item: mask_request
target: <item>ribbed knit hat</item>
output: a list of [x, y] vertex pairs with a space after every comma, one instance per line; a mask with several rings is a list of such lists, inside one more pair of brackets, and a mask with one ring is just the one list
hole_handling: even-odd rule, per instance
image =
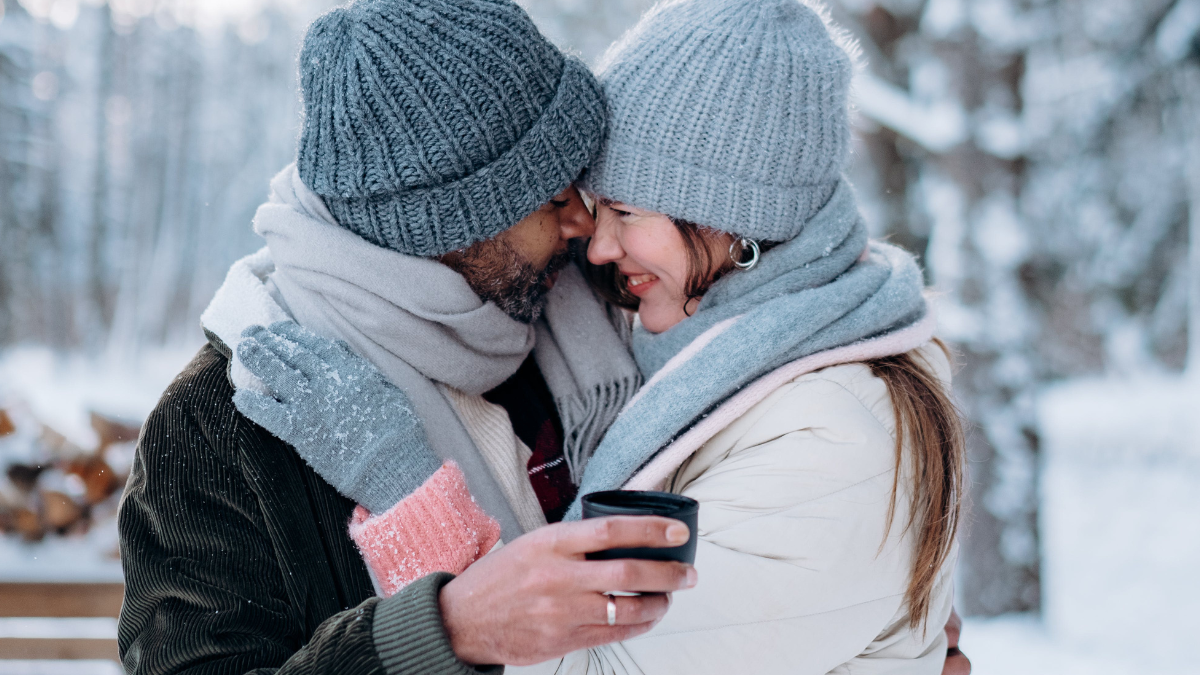
[[587, 176], [588, 187], [604, 197], [743, 236], [764, 240], [791, 240], [834, 193], [849, 155], [848, 90], [852, 74], [852, 58], [833, 36], [821, 14], [797, 0], [671, 0], [655, 6], [602, 60], [599, 77], [609, 101], [610, 129], [604, 151]]
[[526, 13], [510, 0], [360, 0], [319, 17], [308, 30], [299, 60], [305, 112], [297, 164], [302, 181], [322, 198], [339, 224], [380, 246], [415, 256], [434, 257], [494, 236], [517, 223], [570, 184], [599, 151], [606, 124], [602, 91], [589, 70], [576, 59], [566, 57], [540, 34]]

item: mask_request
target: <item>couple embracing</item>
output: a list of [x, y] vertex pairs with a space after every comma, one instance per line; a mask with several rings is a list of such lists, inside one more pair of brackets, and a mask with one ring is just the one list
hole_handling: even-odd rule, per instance
[[[850, 153], [847, 95], [853, 67], [850, 49], [818, 7], [795, 0], [670, 0], [652, 9], [605, 57], [597, 75], [550, 45], [510, 0], [357, 0], [312, 24], [299, 59], [305, 114], [297, 161], [275, 177], [253, 223], [266, 248], [236, 263], [201, 320], [209, 342], [169, 388], [143, 430], [119, 520], [127, 590], [118, 635], [128, 673], [460, 673], [509, 671], [537, 673], [939, 673], [956, 665], [953, 577], [964, 460], [962, 429], [949, 395], [949, 359], [937, 339], [920, 271], [910, 254], [869, 238], [844, 172]], [[587, 561], [584, 554], [609, 548], [678, 546], [689, 534], [679, 522], [650, 516], [579, 520], [582, 495], [610, 489], [662, 489], [700, 502], [696, 564], [635, 560]]]

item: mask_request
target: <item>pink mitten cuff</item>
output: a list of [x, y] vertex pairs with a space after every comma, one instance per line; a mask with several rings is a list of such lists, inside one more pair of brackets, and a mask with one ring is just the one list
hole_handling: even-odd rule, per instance
[[349, 532], [379, 584], [384, 596], [389, 597], [410, 583], [433, 572], [442, 571], [458, 574], [489, 551], [499, 539], [500, 526], [475, 503], [469, 492], [464, 475], [456, 464], [448, 461], [417, 490], [382, 514], [374, 515], [361, 506], [355, 509], [349, 528]]

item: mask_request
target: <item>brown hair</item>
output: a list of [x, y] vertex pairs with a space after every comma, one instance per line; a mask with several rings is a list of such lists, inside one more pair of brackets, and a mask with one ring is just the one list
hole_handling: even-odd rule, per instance
[[[867, 361], [873, 374], [885, 383], [892, 403], [896, 433], [895, 453], [896, 465], [887, 520], [888, 532], [893, 524], [905, 447], [909, 447], [913, 486], [909, 501], [909, 517], [904, 530], [916, 527], [917, 549], [913, 558], [911, 575], [905, 598], [909, 608], [909, 626], [914, 629], [926, 621], [934, 583], [953, 546], [959, 524], [965, 475], [965, 435], [960, 415], [948, 392], [924, 359], [911, 352]], [[950, 352], [944, 343], [935, 338], [936, 343], [950, 358]]]
[[[909, 608], [909, 624], [914, 630], [926, 621], [934, 583], [953, 546], [959, 524], [965, 475], [965, 435], [960, 415], [948, 392], [926, 362], [910, 352], [866, 362], [873, 374], [885, 382], [892, 405], [895, 422], [895, 449], [896, 467], [887, 519], [887, 532], [893, 526], [900, 479], [905, 455], [910, 453], [913, 487], [909, 501], [909, 517], [904, 530], [916, 527], [917, 549], [913, 559], [911, 575], [905, 598]], [[713, 265], [711, 242], [716, 231], [682, 220], [672, 219], [681, 234], [688, 259], [689, 278], [686, 290], [689, 299], [702, 295], [719, 277], [732, 269], [732, 260], [726, 258], [713, 275], [707, 274]], [[633, 310], [638, 308], [638, 298], [629, 293], [615, 264], [596, 266], [585, 264], [588, 278], [601, 294], [615, 304]], [[934, 340], [949, 358], [950, 353], [944, 342]], [[760, 241], [760, 249], [765, 251], [776, 244]]]

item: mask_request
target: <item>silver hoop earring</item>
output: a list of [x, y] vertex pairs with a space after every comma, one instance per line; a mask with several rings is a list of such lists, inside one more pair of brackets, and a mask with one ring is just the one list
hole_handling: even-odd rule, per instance
[[[744, 271], [748, 271], [756, 267], [760, 259], [761, 252], [759, 245], [755, 240], [743, 237], [730, 244], [729, 255], [735, 267]], [[748, 261], [744, 260], [745, 251], [748, 247], [752, 255]], [[739, 245], [741, 246], [742, 260], [736, 256], [736, 250]]]

